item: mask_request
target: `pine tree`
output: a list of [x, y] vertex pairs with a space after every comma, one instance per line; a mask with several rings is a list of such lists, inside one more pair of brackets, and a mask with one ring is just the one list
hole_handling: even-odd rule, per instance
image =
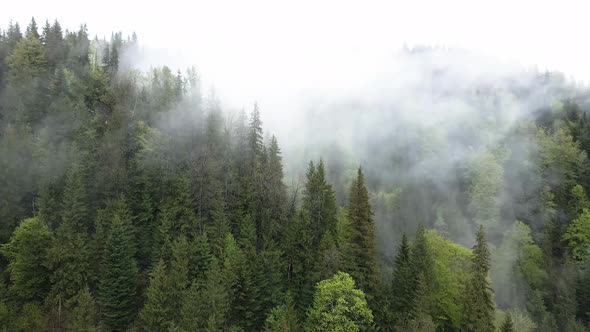
[[402, 237], [402, 242], [399, 247], [397, 256], [396, 256], [394, 264], [394, 270], [392, 284], [392, 293], [391, 297], [392, 301], [392, 309], [397, 315], [399, 320], [405, 320], [409, 318], [415, 293], [415, 276], [412, 271], [410, 246], [405, 232]]
[[34, 38], [39, 40], [40, 38], [38, 31], [38, 28], [35, 20], [33, 16], [28, 26], [27, 27], [25, 36], [28, 37], [30, 36]]
[[84, 331], [93, 332], [98, 330], [96, 327], [96, 308], [94, 299], [88, 287], [86, 287], [75, 297], [75, 303], [70, 316], [67, 322], [67, 328], [72, 331]]
[[189, 251], [190, 249], [189, 260], [189, 280], [195, 280], [204, 282], [206, 273], [209, 270], [214, 256], [212, 255], [206, 233], [196, 237], [191, 241]]
[[462, 326], [462, 330], [468, 332], [495, 331], [494, 322], [494, 311], [495, 307], [492, 297], [491, 287], [488, 276], [490, 268], [490, 255], [483, 227], [481, 225], [476, 235], [476, 244], [473, 248], [473, 253], [471, 273], [470, 277], [466, 286], [464, 301], [465, 306]]
[[266, 204], [264, 195], [263, 178], [263, 173], [266, 155], [262, 137], [262, 122], [260, 118], [260, 112], [257, 104], [255, 104], [250, 119], [247, 136], [247, 154], [246, 160], [247, 164], [246, 175], [244, 179], [244, 186], [242, 200], [243, 212], [250, 215], [253, 220], [256, 227], [256, 246], [257, 250], [261, 250], [263, 246], [265, 212], [264, 207]]
[[505, 315], [505, 319], [502, 324], [500, 328], [500, 331], [503, 332], [512, 332], [516, 331], [514, 329], [513, 322], [511, 316], [511, 314], [507, 312]]
[[287, 234], [284, 246], [287, 257], [287, 276], [289, 287], [294, 297], [295, 306], [302, 319], [305, 311], [313, 299], [313, 290], [315, 282], [312, 273], [315, 268], [315, 252], [312, 245], [313, 238], [312, 229], [309, 217], [301, 210], [288, 225]]
[[288, 332], [293, 332], [300, 331], [297, 315], [293, 301], [292, 297], [289, 293], [286, 297], [285, 303], [277, 306], [270, 310], [264, 324], [264, 332], [273, 332], [277, 331]]
[[229, 225], [224, 214], [225, 210], [225, 203], [223, 194], [222, 171], [224, 153], [223, 120], [219, 103], [215, 96], [211, 96], [207, 104], [207, 116], [205, 120], [205, 145], [203, 151], [199, 155], [198, 159], [195, 163], [195, 202], [201, 231], [206, 230], [212, 243], [212, 248], [217, 255], [223, 247], [225, 235], [229, 229]]
[[270, 239], [264, 241], [266, 242], [273, 241], [280, 241], [285, 231], [287, 195], [285, 184], [283, 182], [283, 168], [280, 148], [279, 148], [276, 137], [272, 136], [268, 153], [266, 168], [264, 178], [264, 195], [265, 207], [267, 211], [263, 226], [263, 234]]
[[316, 168], [313, 162], [310, 161], [306, 175], [307, 179], [303, 195], [302, 210], [309, 220], [311, 229], [311, 233], [313, 237], [312, 242], [312, 248], [317, 250], [323, 237], [326, 232], [336, 232], [337, 218], [337, 212], [334, 192], [331, 185], [326, 182], [325, 175], [324, 165], [321, 159]]
[[206, 282], [200, 285], [194, 281], [185, 297], [185, 301], [181, 313], [182, 320], [180, 326], [189, 331], [205, 331], [208, 327], [210, 331], [218, 331], [223, 330], [229, 310], [230, 301], [226, 284], [222, 269], [216, 258], [212, 258], [211, 266], [206, 275]]
[[263, 266], [261, 258], [256, 253], [256, 243], [257, 237], [255, 228], [253, 222], [247, 217], [242, 224], [238, 243], [241, 247], [242, 256], [238, 264], [238, 270], [232, 304], [232, 317], [236, 317], [236, 324], [241, 327], [247, 330], [258, 330], [262, 325], [264, 318], [264, 299], [263, 299], [265, 284], [264, 286]]
[[55, 299], [69, 307], [71, 299], [82, 291], [89, 282], [90, 275], [90, 257], [89, 238], [87, 233], [90, 224], [86, 193], [80, 170], [72, 169], [67, 175], [62, 204], [62, 222], [56, 232], [54, 242], [49, 251], [49, 262], [52, 272], [52, 294]]
[[111, 224], [110, 233], [104, 249], [99, 280], [99, 301], [101, 309], [101, 320], [110, 330], [119, 331], [125, 330], [135, 317], [137, 306], [136, 302], [138, 269], [134, 258], [135, 248], [130, 215], [124, 200], [121, 198]]
[[30, 82], [33, 79], [40, 76], [47, 68], [47, 62], [45, 50], [39, 39], [30, 34], [25, 38], [19, 40], [10, 56], [6, 58], [6, 62], [9, 66], [11, 70], [10, 72], [12, 76], [10, 77], [11, 81], [17, 84], [22, 84]]
[[[416, 232], [414, 244], [412, 248], [410, 259], [411, 267], [411, 272], [414, 277], [414, 289], [416, 289], [418, 280], [418, 276], [423, 275], [425, 289], [422, 290], [425, 294], [424, 298], [431, 299], [431, 296], [435, 282], [434, 269], [434, 261], [432, 251], [432, 249], [429, 244], [426, 235], [426, 228], [421, 223]], [[433, 308], [426, 306], [425, 311], [430, 313]]]
[[350, 272], [351, 276], [357, 281], [359, 288], [365, 291], [370, 299], [377, 287], [379, 276], [377, 261], [377, 251], [375, 241], [375, 233], [372, 209], [369, 202], [368, 192], [364, 182], [364, 177], [361, 168], [359, 168], [356, 177], [351, 186], [348, 212], [353, 231], [351, 241], [354, 264], [353, 268]]
[[140, 318], [146, 331], [167, 331], [172, 321], [171, 317], [173, 310], [170, 306], [170, 301], [174, 296], [171, 292], [171, 287], [172, 285], [167, 275], [164, 260], [159, 260], [150, 273], [150, 281], [149, 286], [146, 291], [146, 302], [140, 314]]
[[180, 312], [182, 307], [183, 297], [184, 294], [189, 285], [189, 246], [186, 237], [182, 236], [175, 240], [172, 245], [172, 261], [170, 265], [169, 275], [170, 283], [169, 293], [170, 296], [169, 309], [174, 322], [180, 322]]

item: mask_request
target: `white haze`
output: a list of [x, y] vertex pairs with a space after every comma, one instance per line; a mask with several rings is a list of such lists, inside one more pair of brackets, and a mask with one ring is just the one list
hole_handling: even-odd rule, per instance
[[[283, 149], [288, 180], [301, 175], [308, 160], [324, 157], [333, 182], [346, 183], [352, 169], [362, 164], [369, 178], [379, 180], [369, 184], [373, 191], [391, 192], [396, 188], [428, 181], [450, 198], [446, 204], [452, 209], [459, 191], [455, 171], [458, 164], [465, 165], [486, 150], [505, 145], [512, 150], [512, 169], [506, 169], [507, 187], [519, 185], [518, 172], [527, 167], [529, 155], [516, 153], [535, 149], [528, 140], [504, 142], [522, 118], [560, 96], [562, 86], [590, 81], [590, 50], [586, 35], [588, 6], [582, 1], [406, 1], [402, 2], [344, 1], [178, 1], [157, 2], [108, 0], [86, 3], [56, 0], [44, 1], [11, 2], [0, 9], [0, 22], [17, 21], [24, 27], [33, 14], [41, 28], [45, 18], [58, 19], [66, 29], [76, 29], [81, 21], [88, 23], [90, 35], [109, 38], [112, 31], [137, 32], [142, 54], [123, 54], [126, 59], [145, 71], [152, 66], [168, 65], [174, 70], [196, 65], [205, 85], [204, 96], [212, 86], [226, 111], [251, 110], [254, 102], [259, 103], [266, 132], [276, 134]], [[402, 230], [411, 231], [417, 221], [433, 224], [433, 203], [429, 197], [416, 197], [407, 208], [412, 214], [393, 223], [391, 213], [376, 209], [378, 239], [382, 255], [391, 257]], [[452, 221], [457, 227], [452, 239], [464, 244], [472, 243], [471, 221], [459, 212]], [[443, 46], [453, 50], [409, 55], [403, 49], [406, 44], [410, 49], [417, 45]], [[567, 79], [556, 76], [539, 84], [536, 70], [561, 70]], [[507, 191], [497, 193], [497, 202], [513, 200]], [[506, 230], [515, 220], [509, 216], [498, 222]], [[396, 165], [393, 160], [400, 155], [407, 165]], [[513, 95], [520, 89], [527, 90], [522, 96]]]
[[[322, 108], [322, 104], [349, 101], [376, 102], [410, 81], [421, 82], [396, 62], [396, 54], [406, 45], [439, 45], [470, 50], [486, 58], [495, 66], [475, 68], [475, 75], [481, 75], [483, 70], [491, 72], [508, 70], [516, 65], [561, 71], [582, 81], [590, 81], [590, 49], [585, 41], [587, 5], [582, 1], [456, 1], [227, 1], [187, 1], [173, 0], [161, 2], [107, 0], [98, 2], [56, 1], [10, 2], [0, 10], [0, 22], [17, 21], [24, 27], [34, 15], [40, 28], [46, 18], [59, 20], [65, 29], [77, 29], [81, 22], [87, 23], [90, 35], [109, 38], [112, 31], [121, 31], [125, 34], [138, 33], [143, 56], [132, 60], [143, 70], [151, 66], [168, 65], [175, 71], [195, 64], [207, 89], [213, 87], [227, 109], [250, 109], [255, 100], [260, 104], [266, 129], [277, 134], [282, 146], [298, 146], [305, 138], [299, 129], [304, 122], [304, 110], [313, 105], [316, 111]], [[465, 74], [474, 73], [468, 64], [461, 64]], [[500, 68], [497, 63], [512, 64]]]

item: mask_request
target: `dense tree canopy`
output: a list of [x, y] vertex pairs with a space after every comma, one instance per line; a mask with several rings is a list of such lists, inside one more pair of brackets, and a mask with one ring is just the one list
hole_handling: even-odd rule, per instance
[[[89, 37], [87, 26], [65, 31], [58, 21], [38, 24], [33, 18], [25, 29], [13, 21], [0, 34], [0, 331], [527, 331], [588, 331], [590, 322], [590, 180], [590, 127], [586, 113], [590, 110], [585, 89], [568, 85], [555, 73], [537, 73], [498, 81], [448, 85], [436, 83], [454, 71], [427, 66], [429, 103], [478, 111], [461, 118], [456, 112], [442, 118], [420, 109], [420, 99], [387, 106], [383, 118], [354, 106], [338, 105], [338, 112], [311, 112], [304, 128], [297, 128], [310, 140], [298, 147], [296, 139], [284, 145], [263, 126], [267, 110], [256, 103], [236, 113], [212, 92], [203, 98], [200, 78], [194, 67], [181, 72], [165, 66], [139, 72], [125, 56], [139, 54], [138, 37], [113, 33], [109, 40]], [[447, 53], [433, 48], [403, 53], [418, 63]], [[352, 131], [350, 143], [342, 132], [368, 123], [387, 130]], [[429, 127], [410, 126], [407, 118], [390, 115], [401, 114], [430, 123]], [[343, 141], [346, 146], [325, 144], [318, 138]], [[412, 114], [388, 112], [392, 109], [410, 109]], [[533, 110], [515, 113], [522, 104]]]

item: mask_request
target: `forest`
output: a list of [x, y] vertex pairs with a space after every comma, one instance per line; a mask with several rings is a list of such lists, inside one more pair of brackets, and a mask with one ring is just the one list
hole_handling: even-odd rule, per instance
[[34, 18], [25, 26], [12, 21], [0, 30], [0, 331], [454, 331], [475, 332], [590, 331], [590, 119], [590, 90], [565, 78], [561, 73], [530, 70], [466, 79], [457, 68], [473, 65], [461, 51], [424, 47], [403, 50], [400, 56], [406, 66], [422, 73], [414, 79], [398, 77], [401, 92], [374, 103], [344, 101], [306, 110], [305, 126], [296, 128], [306, 139], [304, 143], [279, 142], [280, 133], [262, 127], [267, 110], [255, 103], [240, 110], [227, 109], [214, 92], [206, 93], [196, 68], [178, 70], [163, 66], [144, 71], [133, 68], [133, 59], [125, 55], [141, 52], [137, 34], [113, 33], [110, 39], [91, 37], [85, 24], [75, 31], [64, 30], [57, 20], [38, 25]]

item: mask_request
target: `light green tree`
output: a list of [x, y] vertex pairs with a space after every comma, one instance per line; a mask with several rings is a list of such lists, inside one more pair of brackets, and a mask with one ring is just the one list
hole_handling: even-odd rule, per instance
[[339, 331], [354, 332], [363, 330], [372, 324], [373, 320], [373, 315], [367, 304], [364, 293], [360, 290], [355, 288], [355, 282], [347, 273], [339, 272], [332, 277], [317, 284], [312, 307], [308, 311], [307, 318], [306, 331]]
[[569, 225], [563, 237], [563, 239], [567, 244], [573, 258], [577, 261], [584, 262], [590, 253], [590, 210], [584, 209], [582, 213]]
[[42, 300], [49, 289], [49, 272], [47, 266], [47, 250], [52, 240], [52, 235], [47, 225], [38, 218], [30, 218], [23, 221], [15, 230], [9, 242], [1, 246], [2, 255], [7, 258], [11, 284], [9, 290], [16, 298], [25, 302], [33, 300]]

